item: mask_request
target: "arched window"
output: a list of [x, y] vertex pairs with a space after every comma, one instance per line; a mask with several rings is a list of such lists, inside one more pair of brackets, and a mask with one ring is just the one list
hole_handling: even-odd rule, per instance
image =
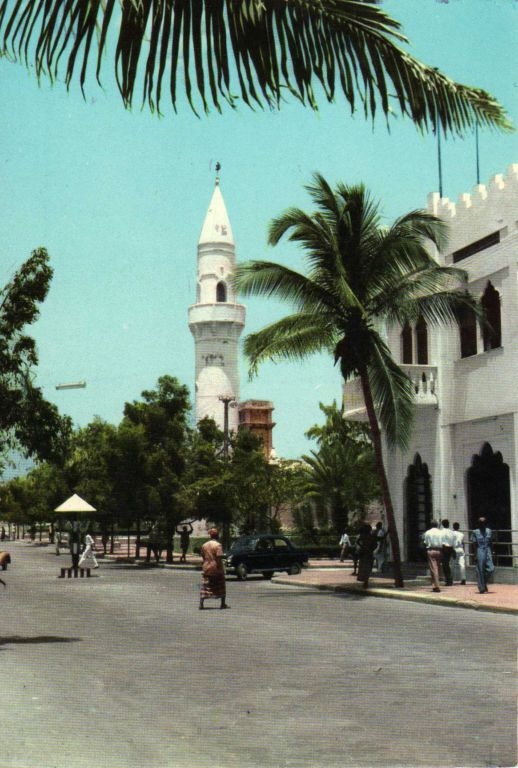
[[216, 292], [216, 298], [217, 302], [227, 302], [227, 288], [226, 284], [222, 281], [217, 283]]
[[485, 312], [485, 316], [488, 324], [483, 326], [483, 340], [484, 352], [501, 346], [501, 325], [500, 296], [499, 292], [494, 288], [489, 280], [481, 300], [482, 306]]
[[415, 327], [416, 333], [417, 361], [417, 365], [428, 365], [428, 339], [427, 324], [423, 317], [419, 317]]
[[476, 316], [473, 310], [468, 307], [462, 307], [458, 313], [458, 320], [460, 335], [461, 358], [477, 355], [477, 325]]
[[403, 327], [401, 334], [401, 346], [402, 364], [412, 364], [413, 360], [412, 347], [412, 331], [411, 327], [407, 321]]

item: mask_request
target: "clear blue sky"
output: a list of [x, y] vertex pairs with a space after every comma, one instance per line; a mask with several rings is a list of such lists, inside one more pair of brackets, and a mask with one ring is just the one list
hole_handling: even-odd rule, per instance
[[[196, 246], [213, 187], [215, 161], [222, 163], [221, 184], [237, 245], [237, 259], [268, 258], [300, 266], [300, 255], [292, 246], [265, 247], [267, 222], [290, 205], [310, 206], [303, 186], [317, 169], [331, 181], [364, 182], [381, 201], [388, 220], [425, 204], [428, 192], [438, 190], [435, 138], [420, 135], [409, 121], [395, 118], [389, 135], [381, 118], [374, 128], [359, 115], [352, 118], [342, 101], [330, 107], [322, 102], [318, 115], [292, 101], [279, 112], [241, 110], [197, 119], [186, 106], [179, 115], [153, 116], [146, 110], [125, 111], [108, 74], [102, 91], [92, 78], [84, 101], [76, 84], [68, 94], [62, 83], [38, 85], [23, 67], [0, 61], [0, 244], [0, 278], [2, 285], [36, 246], [47, 247], [56, 275], [34, 331], [41, 356], [36, 380], [50, 399], [80, 427], [97, 415], [117, 424], [125, 401], [137, 399], [143, 389], [153, 387], [159, 376], [168, 372], [193, 389], [194, 347], [187, 325], [187, 307], [195, 301]], [[514, 0], [390, 0], [382, 6], [403, 24], [414, 55], [459, 81], [488, 89], [501, 100], [518, 128], [518, 2]], [[243, 360], [241, 398], [269, 398], [275, 405], [274, 444], [279, 456], [296, 457], [312, 448], [303, 433], [320, 418], [318, 403], [340, 399], [340, 379], [329, 358], [320, 356], [302, 364], [265, 365], [250, 383]], [[475, 146], [473, 137], [447, 141], [443, 153], [445, 195], [453, 199], [475, 185]], [[480, 149], [482, 182], [518, 160], [518, 136], [489, 132], [481, 134]], [[286, 311], [275, 303], [248, 299], [246, 331], [255, 330]], [[56, 392], [55, 384], [85, 379], [85, 390]]]

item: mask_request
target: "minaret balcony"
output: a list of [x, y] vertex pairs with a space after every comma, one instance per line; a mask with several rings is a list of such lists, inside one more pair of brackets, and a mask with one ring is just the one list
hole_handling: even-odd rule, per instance
[[196, 304], [189, 307], [188, 318], [189, 326], [204, 323], [230, 323], [244, 326], [245, 322], [245, 306], [241, 304], [224, 302], [220, 303]]
[[[437, 366], [425, 365], [400, 365], [401, 369], [405, 372], [412, 382], [414, 390], [414, 401], [417, 406], [432, 406], [437, 407], [438, 403], [437, 388]], [[365, 421], [367, 417], [360, 379], [356, 378], [346, 382], [343, 388], [343, 415], [347, 420]]]

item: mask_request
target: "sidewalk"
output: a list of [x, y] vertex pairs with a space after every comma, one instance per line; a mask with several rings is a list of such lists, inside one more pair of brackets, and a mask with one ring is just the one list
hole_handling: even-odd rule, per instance
[[335, 562], [331, 563], [312, 561], [309, 567], [297, 576], [282, 575], [274, 576], [273, 583], [338, 592], [356, 593], [377, 597], [411, 601], [454, 607], [468, 608], [499, 613], [518, 614], [518, 585], [490, 584], [488, 593], [480, 594], [475, 582], [470, 582], [465, 585], [456, 584], [451, 587], [441, 587], [441, 593], [433, 593], [430, 584], [420, 580], [406, 582], [403, 589], [396, 589], [391, 578], [373, 576], [369, 581], [369, 586], [366, 591], [352, 574], [352, 569]]

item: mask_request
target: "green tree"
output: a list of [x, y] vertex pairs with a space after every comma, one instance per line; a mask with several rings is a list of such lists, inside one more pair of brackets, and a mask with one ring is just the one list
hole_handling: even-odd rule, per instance
[[72, 437], [70, 453], [65, 470], [69, 486], [102, 514], [113, 510], [113, 456], [116, 428], [99, 417], [95, 417], [92, 422], [76, 431]]
[[231, 442], [231, 458], [229, 464], [230, 474], [228, 492], [232, 499], [233, 509], [233, 523], [238, 528], [240, 533], [247, 534], [265, 530], [268, 524], [268, 463], [264, 455], [262, 440], [258, 436], [243, 428], [234, 436]]
[[345, 420], [335, 401], [329, 406], [318, 404], [327, 419], [323, 425], [315, 425], [306, 432], [306, 436], [315, 439], [318, 444], [318, 450], [303, 458], [306, 463], [306, 486], [308, 495], [318, 506], [320, 511], [329, 510], [335, 534], [343, 533], [350, 522], [350, 513], [354, 511], [356, 518], [362, 518], [368, 503], [381, 496], [375, 466], [375, 458], [368, 424]]
[[173, 377], [165, 375], [159, 378], [155, 390], [146, 390], [142, 392], [142, 400], [125, 404], [123, 423], [142, 428], [144, 433], [145, 463], [144, 471], [148, 489], [147, 506], [153, 517], [161, 521], [166, 540], [167, 561], [172, 563], [173, 551], [173, 539], [176, 526], [185, 516], [182, 504], [183, 481], [186, 470], [186, 462], [189, 430], [187, 424], [187, 416], [190, 408], [188, 389]]
[[447, 224], [423, 211], [414, 211], [400, 217], [390, 227], [382, 226], [379, 208], [362, 185], [350, 186], [339, 184], [333, 190], [321, 175], [317, 174], [307, 188], [317, 208], [311, 215], [293, 207], [270, 224], [268, 241], [275, 246], [285, 235], [302, 246], [309, 265], [308, 276], [276, 263], [255, 261], [239, 266], [236, 273], [237, 288], [242, 294], [274, 296], [295, 306], [294, 313], [246, 337], [244, 348], [253, 374], [261, 362], [268, 359], [303, 359], [316, 352], [326, 350], [334, 353], [335, 362], [339, 362], [344, 382], [355, 376], [360, 378], [376, 459], [376, 464], [392, 548], [396, 586], [403, 586], [399, 540], [383, 459], [380, 421], [390, 447], [406, 448], [411, 433], [413, 410], [413, 390], [411, 381], [393, 359], [379, 329], [385, 323], [414, 323], [421, 315], [431, 327], [441, 323], [455, 323], [457, 311], [465, 305], [479, 313], [476, 302], [465, 290], [453, 287], [466, 280], [466, 272], [452, 267], [441, 267], [430, 252], [430, 244], [443, 250], [447, 239]]
[[267, 530], [274, 532], [280, 530], [282, 526], [282, 512], [289, 509], [293, 515], [295, 510], [303, 503], [305, 492], [305, 480], [302, 462], [289, 460], [280, 460], [274, 463], [269, 463], [266, 468]]
[[178, 0], [112, 0], [106, 3], [89, 0], [55, 0], [51, 2], [7, 0], [0, 5], [0, 31], [3, 35], [3, 54], [12, 58], [20, 57], [41, 76], [56, 78], [64, 67], [67, 86], [79, 71], [79, 83], [83, 90], [90, 63], [99, 80], [104, 58], [111, 58], [124, 105], [131, 106], [137, 86], [152, 110], [159, 109], [164, 86], [175, 108], [181, 90], [193, 108], [208, 111], [210, 103], [220, 112], [224, 103], [235, 107], [239, 101], [278, 108], [288, 93], [316, 110], [318, 91], [331, 102], [340, 90], [353, 113], [359, 110], [372, 119], [378, 111], [388, 119], [393, 109], [410, 118], [419, 128], [457, 132], [476, 124], [507, 128], [506, 115], [496, 99], [481, 89], [456, 83], [434, 68], [420, 62], [409, 54], [400, 24], [379, 8], [379, 0], [321, 0], [317, 2], [261, 0], [194, 0], [188, 3]]
[[30, 471], [26, 477], [28, 495], [27, 500], [29, 504], [31, 517], [39, 523], [51, 522], [51, 536], [53, 535], [55, 522], [61, 527], [62, 517], [54, 512], [55, 508], [65, 500], [72, 493], [63, 468], [48, 462], [43, 462]]
[[68, 442], [71, 432], [71, 419], [60, 416], [57, 408], [43, 397], [41, 389], [34, 385], [33, 380], [38, 358], [35, 340], [26, 333], [26, 327], [34, 323], [39, 317], [39, 305], [46, 299], [52, 276], [47, 250], [41, 248], [34, 251], [0, 292], [0, 450], [20, 447], [26, 455], [63, 462], [68, 448]]
[[195, 518], [209, 520], [227, 531], [232, 521], [233, 506], [229, 492], [230, 478], [230, 467], [222, 452], [224, 436], [213, 419], [203, 418], [190, 435], [188, 458], [181, 503], [184, 510], [184, 517], [191, 516]]
[[379, 486], [376, 476], [373, 448], [361, 448], [351, 441], [344, 443], [325, 443], [319, 450], [303, 456], [306, 466], [306, 495], [316, 502], [321, 510], [329, 510], [333, 528], [336, 534], [342, 533], [349, 525], [351, 512], [356, 513], [356, 517], [361, 519], [364, 515], [367, 504], [379, 495]]

